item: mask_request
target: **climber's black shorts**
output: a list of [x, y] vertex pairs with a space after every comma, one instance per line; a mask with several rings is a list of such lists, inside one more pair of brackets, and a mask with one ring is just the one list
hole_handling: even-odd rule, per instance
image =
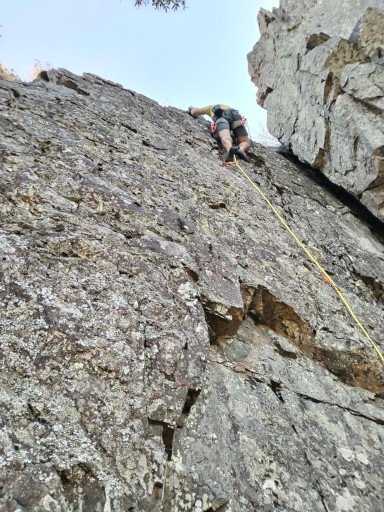
[[[219, 134], [221, 130], [227, 129], [233, 132], [236, 138], [240, 136], [248, 136], [246, 128], [241, 124], [237, 126], [236, 125], [235, 121], [241, 121], [242, 118], [238, 111], [234, 109], [224, 109], [223, 112], [222, 117], [218, 118], [215, 122], [217, 127], [215, 133], [215, 134]], [[236, 127], [233, 128], [234, 123]]]

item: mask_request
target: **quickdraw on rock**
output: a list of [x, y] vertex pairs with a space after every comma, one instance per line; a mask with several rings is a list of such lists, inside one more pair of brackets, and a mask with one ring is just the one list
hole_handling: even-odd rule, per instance
[[326, 282], [332, 286], [337, 290], [340, 291], [340, 288], [336, 286], [336, 284], [325, 276], [324, 274], [321, 274], [321, 276]]
[[223, 162], [223, 164], [233, 166], [238, 168], [271, 208], [274, 213], [284, 226], [320, 271], [323, 279], [335, 289], [351, 316], [371, 343], [376, 352], [384, 365], [384, 358], [379, 348], [375, 343], [358, 319], [352, 310], [350, 306], [342, 294], [339, 287], [334, 282], [332, 279], [313, 256], [290, 228], [285, 221], [279, 214], [273, 205], [242, 168], [241, 168], [235, 155], [234, 159], [235, 163], [227, 162]]

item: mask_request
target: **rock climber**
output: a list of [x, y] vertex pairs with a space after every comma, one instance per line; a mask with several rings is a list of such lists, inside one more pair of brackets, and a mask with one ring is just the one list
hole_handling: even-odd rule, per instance
[[[211, 105], [201, 108], [190, 106], [188, 110], [193, 117], [197, 117], [201, 115], [207, 115], [211, 117], [212, 121], [211, 129], [214, 137], [221, 142], [222, 146], [226, 152], [225, 162], [232, 162], [235, 155], [244, 160], [250, 163], [250, 159], [246, 154], [251, 145], [247, 131], [245, 127], [245, 120], [236, 109], [231, 108], [227, 105], [219, 104]], [[238, 145], [234, 145], [234, 141], [230, 132], [233, 132], [234, 138]]]

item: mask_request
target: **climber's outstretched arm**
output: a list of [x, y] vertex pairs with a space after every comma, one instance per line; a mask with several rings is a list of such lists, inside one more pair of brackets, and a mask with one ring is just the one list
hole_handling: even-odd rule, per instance
[[189, 110], [190, 112], [193, 117], [198, 117], [196, 116], [204, 115], [206, 113], [204, 108], [199, 108], [191, 106], [190, 105]]

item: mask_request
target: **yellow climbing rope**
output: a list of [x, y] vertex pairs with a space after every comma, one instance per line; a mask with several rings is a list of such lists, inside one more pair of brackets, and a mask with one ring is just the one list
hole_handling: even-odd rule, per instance
[[339, 288], [332, 279], [313, 256], [290, 228], [285, 221], [279, 214], [273, 205], [247, 174], [240, 166], [235, 156], [234, 158], [236, 167], [239, 168], [242, 173], [267, 203], [280, 221], [308, 256], [320, 270], [325, 281], [332, 285], [345, 305], [348, 311], [357, 324], [368, 339], [369, 340], [379, 356], [384, 365], [384, 358], [378, 347], [365, 329], [352, 310], [350, 306], [342, 294]]

